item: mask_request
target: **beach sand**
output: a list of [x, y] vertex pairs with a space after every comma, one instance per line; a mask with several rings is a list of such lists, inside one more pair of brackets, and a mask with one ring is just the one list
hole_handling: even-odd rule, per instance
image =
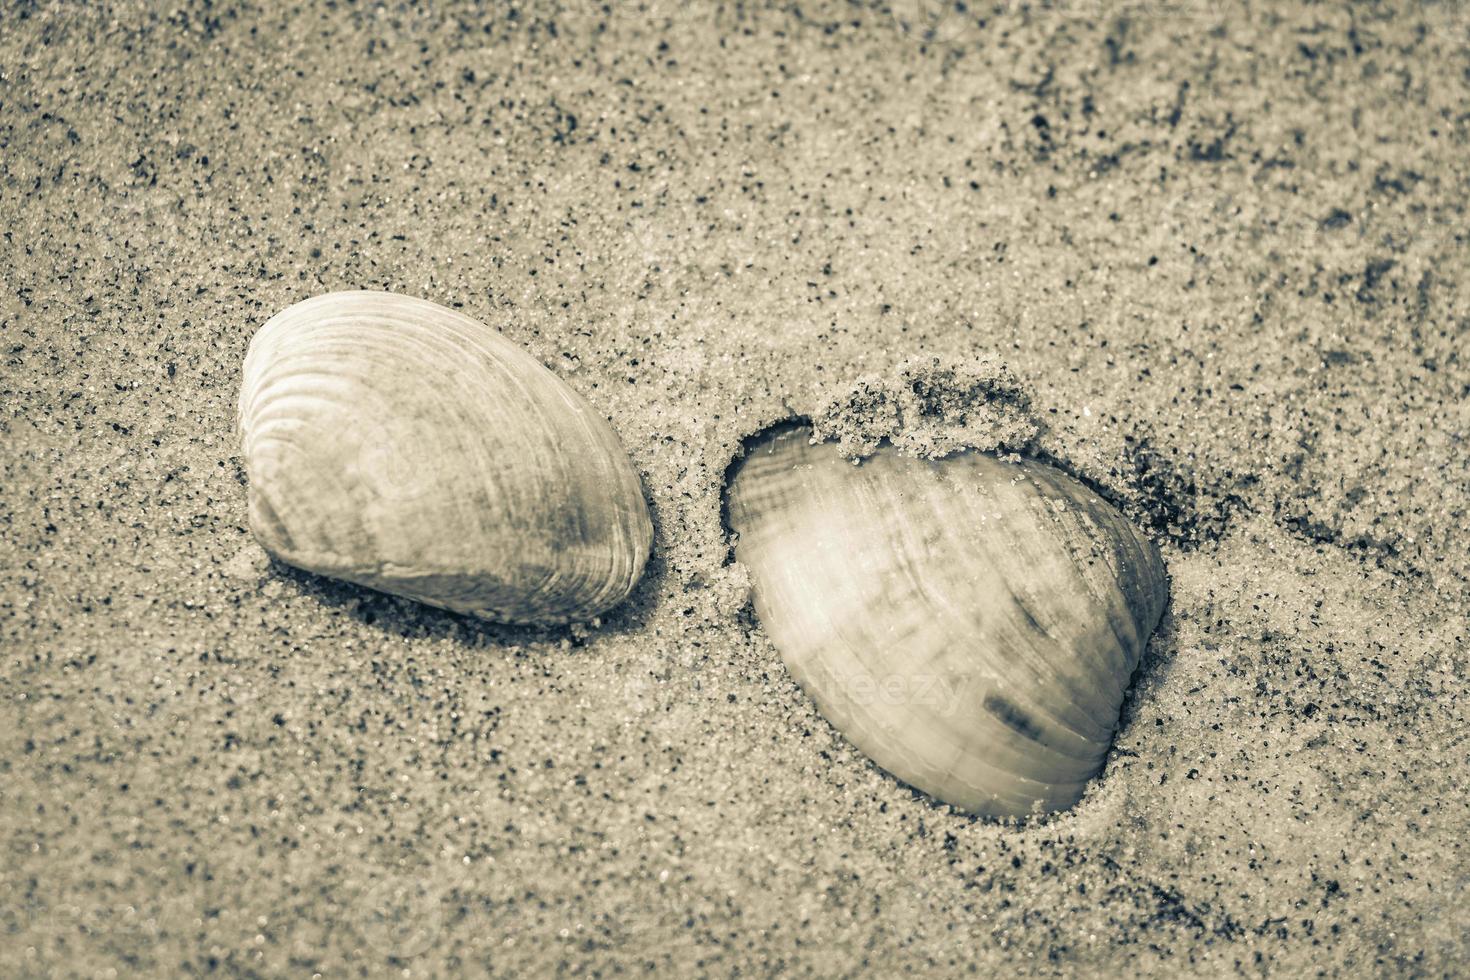
[[[980, 24], [926, 4], [624, 4], [471, 8], [97, 5], [41, 0], [0, 13], [0, 342], [0, 840], [0, 975], [430, 976], [450, 973], [924, 975], [1455, 975], [1470, 956], [1470, 743], [1467, 739], [1470, 433], [1470, 11], [1450, 3], [1275, 5], [997, 3]], [[1161, 543], [1172, 581], [1171, 604], [1140, 671], [1104, 773], [1074, 810], [1014, 827], [953, 813], [876, 769], [812, 708], [758, 625], [721, 521], [722, 480], [743, 439], [918, 357], [1000, 362], [1031, 391], [1041, 450], [1109, 495]], [[233, 418], [245, 345], [269, 315], [308, 295], [342, 288], [392, 289], [456, 307], [507, 333], [607, 415], [639, 469], [655, 519], [655, 553], [633, 598], [597, 623], [557, 629], [499, 628], [271, 563], [250, 536]]]

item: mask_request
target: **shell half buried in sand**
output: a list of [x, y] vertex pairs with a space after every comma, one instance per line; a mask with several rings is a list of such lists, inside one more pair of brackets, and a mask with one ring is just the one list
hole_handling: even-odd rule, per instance
[[291, 565], [482, 618], [511, 623], [560, 623], [594, 617], [625, 599], [642, 573], [651, 546], [652, 526], [637, 474], [610, 426], [581, 396], [499, 332], [459, 312], [420, 299], [379, 292], [344, 292], [315, 297], [283, 310], [260, 328], [248, 348], [239, 407], [239, 426], [249, 483], [249, 521], [265, 549]]
[[811, 445], [809, 428], [789, 427], [768, 433], [749, 447], [727, 490], [729, 526], [738, 534], [735, 556], [751, 573], [756, 614], [790, 669], [827, 719], [886, 771], [942, 801], [987, 817], [1015, 817], [1073, 806], [1104, 763], [1132, 674], [1167, 601], [1167, 577], [1158, 549], [1118, 511], [1076, 480], [1043, 463], [965, 451], [939, 460], [918, 460], [885, 448], [854, 466], [831, 443]]

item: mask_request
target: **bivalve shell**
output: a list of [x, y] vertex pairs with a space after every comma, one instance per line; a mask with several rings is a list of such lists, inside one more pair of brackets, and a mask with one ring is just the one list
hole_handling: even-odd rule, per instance
[[501, 333], [461, 313], [421, 299], [381, 292], [339, 292], [304, 300], [272, 317], [255, 335], [246, 354], [238, 424], [249, 480], [250, 528], [268, 552], [297, 567], [483, 618], [510, 623], [559, 623], [592, 618], [625, 599], [641, 574], [651, 546], [652, 526], [637, 474], [610, 426], [584, 399]]
[[794, 676], [828, 720], [883, 769], [940, 800], [981, 815], [1010, 818], [1072, 806], [1103, 765], [1132, 673], [1167, 601], [1167, 576], [1158, 549], [1110, 505], [1076, 480], [1043, 463], [965, 451], [939, 460], [912, 459], [886, 447], [854, 466], [831, 443], [812, 445], [809, 428], [790, 427], [768, 433], [750, 446], [727, 491], [728, 523], [738, 535], [735, 556], [750, 571], [756, 614]]

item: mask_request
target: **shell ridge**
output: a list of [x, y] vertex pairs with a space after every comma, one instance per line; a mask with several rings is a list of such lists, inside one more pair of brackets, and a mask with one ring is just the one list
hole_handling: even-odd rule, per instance
[[[982, 677], [972, 678], [978, 688], [969, 700], [989, 731], [996, 731], [991, 718], [1002, 725], [1001, 737], [1022, 737], [1033, 743], [1038, 751], [1075, 780], [1079, 769], [1086, 768], [1098, 753], [1096, 737], [1081, 730], [1035, 696], [1045, 679], [1033, 661], [1013, 655], [1016, 650], [1027, 645], [1018, 639], [997, 644], [997, 650], [1012, 652], [995, 658], [1010, 671], [996, 673], [994, 682], [981, 686]], [[963, 514], [948, 518], [958, 526], [976, 528], [986, 507], [997, 505], [980, 490], [996, 482], [987, 477], [966, 484], [975, 490], [955, 495], [964, 506]], [[990, 549], [992, 539], [998, 546], [998, 536], [973, 533], [966, 535], [966, 544], [980, 570], [1001, 568], [1001, 559]], [[1028, 732], [1019, 732], [993, 709], [996, 703], [1004, 703], [1044, 723]], [[987, 586], [1003, 590], [1007, 601], [998, 604], [1005, 609], [1017, 607], [1019, 592], [1006, 574], [991, 574], [986, 578]], [[1030, 612], [1021, 620], [1034, 632], [1049, 635]], [[991, 467], [989, 457], [973, 457], [976, 473]], [[978, 628], [992, 631], [997, 628], [997, 617], [993, 616], [978, 624]], [[975, 630], [974, 619], [957, 621], [957, 634], [966, 627]], [[1003, 641], [1005, 633], [993, 638]]]
[[[1069, 696], [1059, 707], [1064, 711], [1048, 710], [1046, 714], [1056, 718], [1063, 729], [1094, 745], [1108, 734], [1105, 725], [1100, 724], [1091, 706], [1097, 697], [1096, 689], [1059, 667], [1045, 645], [1038, 646], [1035, 639], [1042, 636], [1051, 647], [1068, 642], [1057, 633], [1057, 623], [1069, 620], [1069, 610], [1058, 610], [1055, 595], [1028, 596], [1025, 603], [1028, 620], [1038, 626], [1033, 631], [1018, 626], [1014, 619], [1001, 618], [1000, 623], [980, 623], [977, 628], [1002, 631], [998, 637], [1013, 654], [1005, 658], [1006, 664], [1027, 670], [1028, 684], [1016, 684], [1015, 690], [1044, 691], [1049, 684], [1063, 684]], [[978, 455], [970, 457], [980, 478], [976, 481], [981, 487], [1002, 488], [991, 497], [976, 491], [976, 506], [1010, 510], [1013, 518], [992, 534], [973, 534], [972, 547], [982, 556], [985, 567], [1001, 571], [990, 580], [1012, 597], [1023, 596], [1026, 579], [1017, 584], [1009, 569], [1019, 566], [1031, 571], [1044, 567], [1055, 573], [1070, 571], [1059, 559], [1060, 549], [1050, 556], [1032, 553], [1014, 556], [1009, 552], [1016, 547], [1016, 522], [1026, 519], [1025, 536], [1036, 536], [1047, 519], [1046, 511], [1036, 509], [1016, 481], [1027, 476], [1025, 469], [1010, 471], [1012, 465]]]
[[[945, 567], [950, 570], [963, 565], [972, 580], [987, 567], [998, 567], [998, 563], [988, 549], [987, 536], [973, 533], [988, 498], [981, 492], [989, 480], [968, 481], [953, 487], [940, 478], [934, 485], [934, 493], [925, 496], [939, 525], [962, 532], [967, 552]], [[947, 628], [950, 649], [957, 644], [969, 646], [963, 638], [975, 629], [974, 610], [960, 613], [958, 600], [950, 601], [946, 593], [956, 576], [942, 573], [938, 578], [939, 588], [926, 588], [915, 578], [915, 585]], [[986, 698], [1004, 686], [1014, 699], [1034, 701], [1026, 692], [1035, 689], [1040, 676], [1034, 664], [1013, 656], [1000, 656], [999, 663], [1010, 669], [1011, 677], [997, 670], [990, 684], [974, 693], [972, 710], [982, 714]], [[1096, 740], [1050, 712], [1028, 704], [1032, 712], [1046, 719], [1062, 734], [1088, 744], [1088, 754], [1095, 753]], [[1056, 743], [1055, 734], [1048, 739], [1034, 738], [1039, 751], [1067, 759], [1062, 765], [1082, 761]], [[1004, 589], [1014, 599], [1015, 593], [1006, 575], [988, 575], [986, 582]], [[928, 466], [920, 470], [926, 481], [939, 475], [936, 467]], [[1030, 675], [1028, 681], [1018, 681], [1013, 672], [1019, 670]], [[978, 468], [987, 457], [971, 457], [966, 459]], [[977, 553], [987, 556], [985, 560], [971, 563], [968, 558]], [[979, 624], [981, 629], [994, 628], [992, 619]], [[971, 564], [980, 566], [973, 571], [968, 571]], [[949, 720], [946, 725], [953, 730], [954, 722]], [[983, 678], [970, 678], [978, 683]]]
[[[1132, 527], [1122, 516], [1102, 507], [1095, 506], [1087, 512], [1096, 524], [1088, 529], [1095, 548], [1103, 553], [1111, 584], [1105, 603], [1109, 611], [1108, 622], [1125, 657], [1113, 676], [1125, 679], [1131, 676], [1141, 659], [1149, 636], [1157, 624], [1162, 607], [1151, 600], [1156, 590], [1146, 589], [1145, 581], [1154, 579], [1154, 562], [1148, 560], [1141, 546], [1142, 542]], [[1148, 602], [1147, 608], [1139, 609], [1140, 599]]]
[[[1078, 654], [1104, 653], [1107, 669], [1095, 673], [1090, 685], [1080, 673], [1077, 680], [1087, 690], [1078, 703], [1092, 706], [1091, 718], [1104, 742], [1109, 741], [1115, 725], [1116, 714], [1132, 667], [1124, 667], [1130, 658], [1128, 641], [1118, 630], [1116, 607], [1095, 581], [1088, 558], [1079, 543], [1079, 539], [1086, 543], [1089, 552], [1096, 550], [1098, 535], [1084, 518], [1089, 502], [1079, 496], [1059, 472], [1048, 471], [1036, 464], [1027, 466], [1028, 475], [1045, 495], [1035, 500], [1036, 532], [1045, 536], [1061, 558], [1079, 594], [1086, 597], [1088, 608], [1102, 607], [1105, 622], [1114, 644], [1096, 642], [1096, 629], [1070, 636], [1064, 641]], [[1079, 622], [1070, 609], [1061, 621]], [[1050, 500], [1060, 501], [1063, 506], [1058, 508]]]

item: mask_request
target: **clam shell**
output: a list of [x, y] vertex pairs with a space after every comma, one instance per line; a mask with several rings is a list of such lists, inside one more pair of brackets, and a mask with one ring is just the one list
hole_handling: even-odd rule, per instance
[[273, 316], [254, 336], [245, 360], [238, 424], [249, 478], [249, 524], [264, 548], [282, 560], [310, 571], [492, 620], [515, 623], [560, 623], [593, 617], [624, 600], [640, 576], [652, 543], [651, 521], [636, 471], [609, 425], [583, 398], [499, 332], [461, 313], [421, 299], [380, 292], [338, 292], [306, 300]]
[[811, 445], [809, 428], [786, 428], [757, 439], [731, 480], [727, 497], [729, 525], [738, 535], [735, 556], [751, 573], [755, 612], [794, 676], [828, 720], [883, 769], [940, 800], [982, 815], [1005, 817], [1063, 809], [1075, 803], [1105, 760], [1130, 677], [1168, 599], [1165, 569], [1157, 548], [1111, 506], [1073, 478], [1037, 461], [1005, 461], [984, 453], [964, 452], [938, 460], [919, 460], [885, 448], [856, 466], [842, 458], [833, 444]]

